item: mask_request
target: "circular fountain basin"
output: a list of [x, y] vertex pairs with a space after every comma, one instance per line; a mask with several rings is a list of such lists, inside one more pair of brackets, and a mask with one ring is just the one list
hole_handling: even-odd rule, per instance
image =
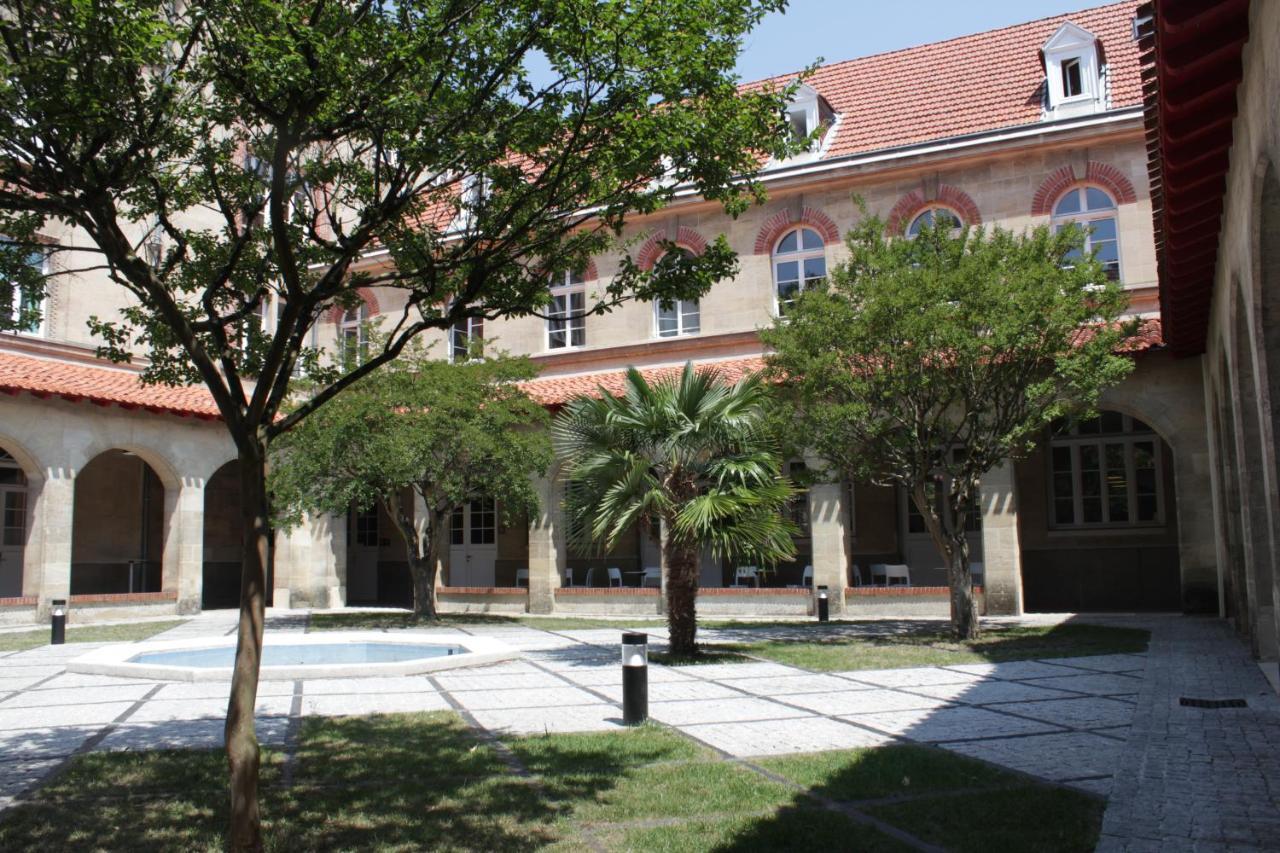
[[[419, 634], [397, 635], [375, 632], [339, 632], [320, 634], [282, 634], [265, 637], [259, 676], [261, 680], [284, 680], [409, 675], [503, 661], [518, 657], [518, 651], [494, 639], [458, 634]], [[194, 682], [229, 680], [233, 670], [236, 642], [234, 637], [197, 640], [157, 641], [102, 647], [67, 663], [69, 672]]]

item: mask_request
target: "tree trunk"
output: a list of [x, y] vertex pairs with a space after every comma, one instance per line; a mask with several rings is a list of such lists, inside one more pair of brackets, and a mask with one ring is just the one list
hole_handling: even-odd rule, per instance
[[979, 618], [976, 598], [973, 591], [967, 543], [961, 530], [958, 542], [953, 540], [951, 544], [951, 557], [948, 566], [948, 577], [950, 589], [950, 609], [953, 631], [957, 639], [969, 640], [976, 639], [979, 635]]
[[696, 633], [697, 627], [696, 602], [698, 587], [698, 550], [681, 543], [674, 543], [669, 538], [663, 545], [667, 568], [667, 583], [666, 588], [669, 634], [669, 652], [675, 656], [691, 656], [696, 654]]
[[438, 528], [434, 511], [427, 509], [425, 518], [410, 517], [399, 496], [394, 494], [384, 501], [384, 507], [404, 542], [413, 588], [413, 613], [416, 619], [438, 620], [435, 591], [439, 541], [437, 536]]
[[264, 631], [265, 579], [270, 543], [270, 530], [266, 487], [265, 448], [255, 436], [243, 443], [239, 456], [241, 475], [241, 504], [243, 532], [240, 603], [236, 654], [224, 734], [230, 779], [230, 848], [235, 851], [257, 851], [262, 849], [258, 791], [260, 755], [255, 729], [255, 709]]

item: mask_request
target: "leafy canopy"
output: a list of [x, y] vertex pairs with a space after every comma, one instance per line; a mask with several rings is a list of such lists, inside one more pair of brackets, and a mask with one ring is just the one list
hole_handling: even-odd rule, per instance
[[893, 238], [878, 217], [867, 217], [847, 236], [849, 259], [833, 268], [829, 288], [805, 293], [786, 317], [764, 333], [770, 372], [784, 382], [797, 432], [829, 463], [850, 479], [913, 487], [945, 474], [958, 510], [964, 510], [980, 475], [1008, 458], [1024, 454], [1053, 419], [1094, 408], [1102, 390], [1122, 380], [1132, 368], [1131, 359], [1119, 353], [1135, 324], [1121, 321], [1128, 298], [1094, 258], [1080, 255], [1085, 234], [1075, 225], [1056, 232], [1042, 226], [1022, 235], [1001, 228], [952, 230], [947, 221], [925, 229], [915, 239]]
[[419, 494], [429, 510], [442, 514], [473, 499], [497, 497], [504, 519], [515, 520], [538, 507], [531, 477], [544, 474], [551, 460], [547, 413], [522, 390], [520, 383], [536, 375], [536, 367], [526, 359], [501, 357], [455, 364], [427, 359], [420, 352], [366, 378], [275, 442], [270, 483], [274, 505], [287, 521], [296, 521], [304, 511], [344, 514], [351, 505], [365, 510], [411, 489]]
[[[163, 0], [0, 0], [0, 234], [0, 265], [36, 304], [44, 281], [26, 262], [33, 248], [54, 256], [50, 271], [99, 270], [135, 297], [123, 316], [98, 316], [92, 323], [107, 355], [120, 360], [139, 347], [148, 353], [147, 380], [207, 383], [234, 434], [276, 435], [399, 352], [422, 329], [447, 327], [461, 318], [537, 314], [547, 306], [547, 275], [584, 267], [591, 256], [616, 249], [625, 216], [655, 211], [685, 186], [737, 213], [761, 193], [752, 176], [762, 154], [782, 155], [793, 148], [782, 113], [786, 90], [739, 92], [733, 69], [745, 33], [785, 0], [686, 0], [639, 4], [594, 0], [399, 0], [395, 3], [239, 0], [176, 4]], [[389, 317], [383, 343], [358, 365], [321, 357], [308, 330], [333, 309], [354, 306], [371, 285], [397, 292], [380, 300]], [[588, 309], [604, 311], [625, 298], [694, 297], [730, 267], [732, 255], [721, 241], [676, 282], [628, 263]], [[276, 419], [299, 367], [313, 382], [310, 396]]]
[[652, 531], [660, 521], [667, 523], [669, 540], [689, 550], [709, 546], [715, 558], [745, 558], [768, 564], [793, 559], [795, 526], [783, 513], [796, 491], [781, 473], [781, 459], [765, 421], [766, 386], [755, 376], [730, 384], [711, 371], [699, 372], [687, 363], [680, 375], [649, 382], [634, 368], [627, 370], [625, 394], [578, 397], [552, 423], [553, 444], [568, 473], [566, 508], [571, 543], [582, 549], [611, 547], [636, 524]]

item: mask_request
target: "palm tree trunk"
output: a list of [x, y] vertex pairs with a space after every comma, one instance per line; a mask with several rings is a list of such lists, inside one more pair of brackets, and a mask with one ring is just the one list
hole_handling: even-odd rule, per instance
[[696, 602], [698, 587], [698, 550], [682, 543], [677, 543], [668, 539], [664, 546], [668, 574], [666, 587], [670, 653], [675, 656], [691, 656], [697, 654], [696, 635], [697, 627]]
[[265, 448], [254, 438], [242, 443], [240, 455], [243, 544], [241, 575], [241, 595], [236, 652], [224, 736], [230, 779], [230, 848], [236, 851], [260, 851], [262, 847], [258, 793], [260, 754], [255, 728], [255, 709], [264, 632], [265, 570], [269, 558], [270, 534], [265, 474]]

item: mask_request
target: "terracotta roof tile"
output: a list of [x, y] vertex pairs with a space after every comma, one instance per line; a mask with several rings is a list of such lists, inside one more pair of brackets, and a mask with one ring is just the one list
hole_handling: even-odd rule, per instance
[[142, 385], [136, 370], [33, 357], [0, 351], [0, 392], [11, 394], [29, 393], [39, 397], [57, 396], [74, 401], [85, 400], [102, 405], [118, 405], [124, 408], [217, 420], [220, 416], [212, 397], [204, 387], [196, 386]]
[[[822, 66], [805, 82], [822, 95], [841, 117], [835, 136], [824, 154], [825, 159], [1036, 123], [1042, 119], [1042, 91], [1045, 75], [1040, 49], [1063, 23], [1070, 21], [1098, 37], [1107, 67], [1111, 109], [1142, 105], [1138, 42], [1133, 39], [1131, 22], [1139, 2], [1131, 1], [1070, 13], [971, 35]], [[795, 75], [784, 75], [748, 85], [789, 81]]]

